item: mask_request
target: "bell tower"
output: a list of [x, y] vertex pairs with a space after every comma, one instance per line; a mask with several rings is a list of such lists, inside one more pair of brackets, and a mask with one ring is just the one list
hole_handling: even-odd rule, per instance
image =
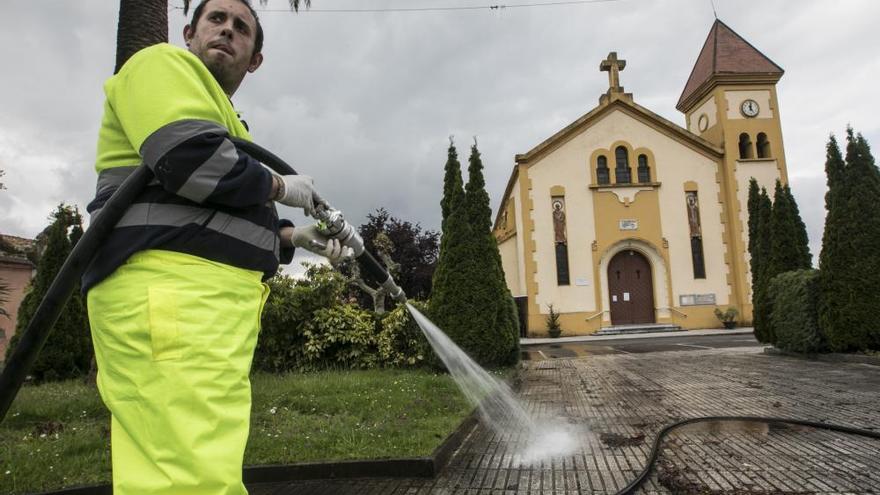
[[754, 177], [760, 185], [772, 191], [776, 178], [787, 183], [787, 174], [776, 86], [785, 71], [720, 20], [716, 19], [703, 46], [678, 102], [676, 108], [685, 114], [687, 129], [692, 133], [724, 149], [725, 153], [719, 172], [724, 204], [725, 232], [727, 251], [725, 258], [729, 268], [728, 280], [731, 291], [731, 303], [738, 305], [746, 318], [751, 319], [751, 304], [750, 275], [747, 261], [748, 231], [747, 193], [749, 178]]

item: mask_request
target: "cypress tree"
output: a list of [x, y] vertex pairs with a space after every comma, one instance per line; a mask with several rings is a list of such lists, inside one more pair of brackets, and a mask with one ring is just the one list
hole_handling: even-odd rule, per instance
[[826, 219], [826, 234], [823, 238], [820, 314], [820, 321], [833, 351], [880, 350], [880, 322], [875, 315], [880, 303], [880, 211], [880, 175], [867, 142], [861, 135], [854, 136], [851, 127], [847, 131], [846, 161], [842, 174], [829, 175], [829, 182], [838, 181], [837, 188], [829, 191], [831, 208]]
[[750, 260], [751, 280], [751, 291], [753, 310], [753, 320], [754, 318], [754, 306], [755, 292], [757, 285], [757, 278], [759, 271], [760, 258], [757, 252], [758, 238], [758, 211], [760, 203], [760, 190], [756, 180], [753, 176], [749, 182], [747, 209], [748, 209], [748, 231], [749, 237], [748, 248]]
[[500, 268], [500, 256], [491, 233], [491, 213], [482, 175], [482, 164], [474, 146], [469, 164], [469, 181], [467, 191], [462, 190], [460, 170], [454, 167], [458, 157], [453, 145], [449, 146], [442, 204], [446, 215], [442, 232], [440, 256], [434, 275], [430, 311], [433, 320], [458, 345], [481, 365], [496, 366], [510, 363], [511, 356], [519, 356], [513, 349], [519, 344], [508, 322], [514, 316], [509, 309], [516, 308], [501, 297], [501, 286], [505, 283], [498, 275]]
[[770, 249], [766, 264], [762, 264], [761, 269], [762, 299], [759, 303], [761, 316], [761, 332], [765, 342], [776, 344], [776, 333], [771, 323], [771, 316], [775, 295], [769, 291], [770, 283], [777, 275], [791, 271], [811, 268], [811, 262], [807, 238], [806, 229], [799, 215], [796, 204], [787, 185], [783, 186], [778, 179], [775, 185], [774, 197], [770, 220]]
[[783, 187], [778, 179], [775, 188], [771, 220], [771, 252], [766, 271], [768, 281], [777, 275], [789, 271], [811, 268], [811, 264], [807, 257], [809, 257], [809, 249], [806, 245], [806, 229], [799, 215], [790, 192], [786, 190], [788, 186]]
[[475, 251], [482, 254], [479, 265], [484, 269], [488, 286], [492, 286], [487, 294], [490, 298], [486, 310], [493, 306], [495, 307], [494, 325], [491, 330], [492, 335], [488, 343], [501, 353], [492, 359], [499, 364], [513, 364], [518, 358], [519, 325], [515, 303], [507, 287], [496, 239], [491, 231], [492, 221], [488, 194], [485, 189], [485, 183], [480, 153], [476, 143], [471, 147], [468, 171], [468, 182], [465, 188], [466, 205], [470, 224], [474, 234]]
[[769, 281], [767, 277], [768, 268], [771, 251], [771, 228], [772, 206], [771, 201], [765, 189], [761, 188], [757, 204], [757, 216], [755, 239], [755, 250], [753, 266], [753, 280], [755, 280], [753, 288], [753, 326], [756, 339], [761, 342], [766, 343], [770, 342], [769, 315], [768, 299], [766, 295], [766, 287]]
[[783, 189], [788, 205], [790, 209], [789, 213], [791, 218], [791, 227], [795, 234], [795, 242], [797, 247], [796, 270], [812, 268], [812, 254], [809, 247], [809, 241], [806, 226], [799, 213], [799, 209], [791, 191], [789, 184], [786, 184]]
[[832, 134], [826, 146], [826, 161], [825, 166], [827, 189], [825, 197], [826, 216], [819, 262], [819, 325], [829, 342], [832, 336], [841, 333], [841, 327], [850, 324], [843, 321], [841, 311], [844, 298], [851, 297], [850, 289], [843, 279], [845, 266], [841, 266], [842, 257], [841, 253], [844, 249], [843, 240], [845, 222], [841, 219], [845, 212], [845, 202], [840, 200], [846, 192], [845, 182], [846, 176], [846, 166], [836, 139]]
[[[446, 223], [452, 209], [452, 205], [455, 195], [463, 192], [463, 183], [461, 171], [461, 165], [458, 159], [457, 152], [451, 135], [448, 151], [447, 161], [445, 165], [444, 184], [443, 196], [441, 200], [441, 230], [445, 232], [446, 228]], [[441, 252], [443, 250], [441, 241]]]
[[[93, 352], [85, 305], [78, 283], [59, 317], [46, 343], [34, 364], [31, 372], [37, 381], [45, 381], [66, 379], [84, 375], [88, 373]], [[81, 217], [77, 209], [61, 204], [52, 215], [53, 222], [46, 230], [45, 248], [38, 260], [36, 276], [20, 306], [15, 336], [11, 340], [7, 355], [14, 349], [76, 241], [82, 234]]]
[[[478, 285], [481, 281], [474, 278], [480, 271], [476, 264], [478, 258], [472, 238], [473, 233], [469, 223], [464, 191], [453, 183], [440, 205], [448, 209], [442, 230], [440, 257], [433, 278], [430, 314], [434, 322], [458, 345], [473, 358], [482, 363], [484, 362], [479, 332], [476, 332], [475, 321], [481, 321], [481, 308], [474, 308], [473, 300], [482, 300], [483, 287]], [[455, 173], [447, 168], [447, 176], [453, 176], [453, 182]], [[451, 145], [449, 156], [453, 156], [455, 146]]]

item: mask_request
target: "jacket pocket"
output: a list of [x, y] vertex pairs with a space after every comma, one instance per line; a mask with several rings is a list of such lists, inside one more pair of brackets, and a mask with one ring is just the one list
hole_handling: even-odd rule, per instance
[[182, 354], [179, 330], [178, 295], [174, 290], [158, 287], [152, 287], [148, 288], [149, 302], [150, 334], [152, 349], [152, 360], [157, 361], [179, 359]]

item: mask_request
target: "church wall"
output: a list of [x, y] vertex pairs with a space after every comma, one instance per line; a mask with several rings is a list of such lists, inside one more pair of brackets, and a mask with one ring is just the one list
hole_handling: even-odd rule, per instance
[[[747, 208], [748, 179], [753, 171], [760, 170], [755, 177], [771, 192], [778, 176], [785, 184], [787, 177], [785, 155], [776, 90], [772, 85], [759, 84], [755, 85], [720, 86], [715, 90], [722, 105], [719, 112], [724, 132], [720, 141], [725, 150], [725, 178], [731, 185], [727, 193], [730, 200], [729, 222], [738, 224], [731, 231], [733, 244], [730, 262], [739, 266], [735, 273], [731, 273], [731, 283], [739, 279], [739, 292], [737, 297], [742, 321], [751, 322], [751, 297], [747, 247], [748, 243]], [[757, 137], [759, 133], [765, 133], [770, 144], [770, 159], [740, 159], [739, 138], [742, 132], [748, 134], [751, 141], [751, 156], [757, 156]], [[740, 112], [740, 105], [745, 98], [755, 99], [759, 106], [759, 115], [754, 118], [746, 118]], [[768, 180], [768, 184], [763, 184], [762, 180]], [[741, 168], [748, 171], [741, 172]]]
[[[697, 135], [700, 135], [712, 128], [718, 123], [717, 114], [717, 107], [714, 94], [710, 94], [704, 102], [695, 110], [687, 116], [688, 122], [688, 130]], [[705, 114], [708, 122], [705, 131], [701, 131], [698, 127], [700, 116]]]
[[[526, 237], [521, 233], [525, 232], [524, 228], [522, 212], [524, 208], [519, 198], [519, 194], [515, 193], [510, 196], [510, 201], [513, 206], [513, 218], [515, 223], [517, 235], [515, 240], [516, 252], [516, 263], [513, 268], [517, 271], [517, 286], [509, 286], [513, 295], [522, 296], [528, 295], [528, 289], [526, 285], [526, 269], [525, 260], [526, 252], [525, 247]], [[514, 185], [514, 191], [519, 191], [519, 180]]]
[[[727, 267], [724, 260], [725, 246], [722, 236], [717, 169], [718, 162], [682, 144], [650, 126], [620, 111], [608, 115], [529, 166], [528, 173], [532, 187], [530, 192], [537, 293], [535, 299], [540, 314], [530, 313], [530, 330], [536, 333], [544, 330], [543, 319], [550, 302], [563, 314], [563, 327], [568, 335], [590, 333], [611, 322], [607, 311], [599, 317], [595, 316], [608, 308], [607, 288], [603, 286], [599, 263], [604, 253], [628, 239], [635, 239], [652, 247], [664, 261], [667, 273], [655, 275], [655, 305], [659, 322], [671, 322], [690, 328], [719, 326], [712, 312], [715, 306], [699, 306], [679, 307], [679, 294], [715, 294], [717, 305], [728, 304]], [[612, 151], [618, 144], [627, 145], [634, 174], [638, 154], [644, 152], [649, 155], [652, 180], [663, 185], [606, 188], [588, 187], [593, 183], [592, 170], [597, 150]], [[571, 286], [557, 285], [551, 201], [551, 191], [564, 189]], [[684, 187], [686, 181], [695, 182], [698, 186], [707, 278], [694, 280]], [[621, 231], [619, 221], [623, 219], [638, 220], [637, 231]], [[665, 287], [658, 287], [658, 281], [665, 281]], [[613, 162], [613, 154], [609, 159], [609, 167]]]
[[518, 244], [519, 240], [516, 234], [502, 242], [498, 246], [502, 261], [502, 267], [504, 271], [507, 286], [511, 293], [515, 297], [525, 295], [525, 291], [522, 290], [518, 268], [520, 264], [518, 249]]
[[[533, 239], [535, 250], [537, 293], [535, 300], [539, 314], [530, 319], [530, 328], [544, 330], [543, 316], [548, 312], [547, 305], [552, 303], [555, 309], [563, 313], [583, 313], [581, 320], [589, 313], [596, 311], [594, 290], [592, 244], [595, 238], [591, 228], [593, 213], [593, 207], [587, 187], [590, 181], [587, 160], [589, 156], [589, 140], [582, 134], [530, 166], [528, 171], [532, 186], [530, 196], [532, 204], [531, 218], [534, 224]], [[556, 194], [562, 191], [565, 199], [566, 229], [570, 285], [557, 285], [555, 243], [551, 200], [551, 189]], [[564, 330], [572, 330], [573, 316], [567, 315], [562, 321]], [[585, 281], [587, 285], [578, 285], [577, 280]]]
[[[523, 220], [519, 215], [519, 203], [518, 194], [514, 193], [509, 196], [506, 201], [502, 203], [503, 210], [493, 230], [502, 260], [502, 266], [505, 272], [505, 277], [508, 288], [514, 296], [527, 296], [527, 291], [524, 282], [525, 266], [523, 254], [523, 236], [517, 234], [522, 231]], [[512, 184], [513, 190], [517, 190], [519, 185], [517, 180]]]
[[[655, 306], [660, 310], [671, 306], [670, 319], [677, 324], [687, 328], [714, 327], [719, 323], [712, 313], [714, 306], [680, 306], [680, 295], [715, 294], [717, 306], [727, 304], [730, 290], [727, 281], [727, 268], [724, 257], [726, 248], [722, 231], [722, 214], [720, 190], [718, 182], [718, 161], [702, 154], [633, 119], [629, 119], [630, 124], [626, 126], [618, 125], [620, 135], [633, 136], [633, 146], [641, 146], [650, 149], [654, 154], [653, 177], [662, 185], [656, 190], [660, 213], [661, 239], [654, 241], [667, 258], [670, 274], [670, 289], [668, 301], [663, 301], [655, 298]], [[695, 279], [690, 244], [690, 233], [686, 208], [685, 185], [689, 182], [696, 186], [698, 193], [701, 226], [706, 273], [706, 279]], [[687, 314], [688, 318], [681, 318], [681, 313]], [[665, 316], [658, 310], [660, 317]]]

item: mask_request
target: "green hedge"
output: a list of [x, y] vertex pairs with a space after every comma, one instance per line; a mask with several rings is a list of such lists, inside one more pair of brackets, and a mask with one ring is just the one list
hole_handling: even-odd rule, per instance
[[773, 309], [770, 315], [770, 321], [775, 339], [774, 344], [781, 349], [794, 352], [806, 353], [829, 352], [827, 341], [818, 324], [819, 271], [810, 269], [785, 272], [773, 278], [767, 289], [768, 295], [772, 300]]

